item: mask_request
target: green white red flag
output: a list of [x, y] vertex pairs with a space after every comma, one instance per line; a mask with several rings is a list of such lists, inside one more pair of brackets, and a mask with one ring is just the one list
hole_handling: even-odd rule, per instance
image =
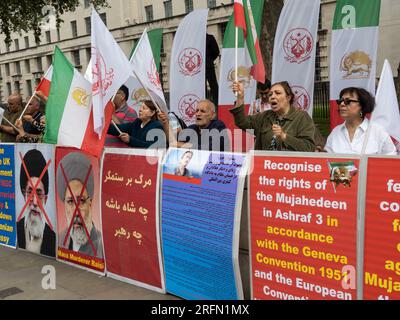
[[[103, 148], [106, 135], [104, 131], [100, 140], [94, 130], [93, 121], [91, 83], [82, 76], [72, 65], [66, 58], [60, 49], [56, 46], [54, 54], [53, 71], [52, 75], [50, 92], [46, 106], [46, 127], [43, 142], [63, 146], [75, 147], [86, 151], [100, 158]], [[105, 123], [107, 131], [110, 121], [113, 110], [111, 103], [106, 109]]]
[[42, 78], [35, 91], [40, 91], [47, 97], [49, 96], [51, 83], [52, 74], [53, 70], [53, 66], [51, 65], [46, 72]]
[[381, 0], [337, 0], [336, 8], [333, 22], [332, 33], [330, 67], [330, 124], [331, 130], [343, 121], [339, 115], [338, 111], [338, 107], [335, 100], [339, 98], [340, 91], [344, 88], [349, 87], [360, 87], [365, 89], [375, 96], [376, 67]]

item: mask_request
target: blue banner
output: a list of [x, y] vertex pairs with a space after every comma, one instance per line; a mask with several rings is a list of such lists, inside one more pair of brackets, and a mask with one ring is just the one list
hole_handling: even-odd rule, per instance
[[169, 153], [163, 166], [162, 203], [162, 238], [166, 280], [166, 288], [168, 292], [187, 299], [196, 300], [202, 299], [235, 300], [243, 298], [237, 258], [238, 244], [240, 213], [236, 209], [239, 181], [239, 174], [245, 159], [244, 155], [209, 153], [205, 151], [177, 149], [172, 149]]
[[10, 247], [16, 248], [16, 229], [15, 206], [15, 191], [14, 150], [15, 146], [10, 144], [0, 144], [0, 244]]

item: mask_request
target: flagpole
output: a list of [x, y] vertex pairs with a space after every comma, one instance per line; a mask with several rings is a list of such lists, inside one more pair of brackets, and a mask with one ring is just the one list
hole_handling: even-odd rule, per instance
[[157, 104], [152, 96], [148, 90], [144, 85], [143, 83], [137, 74], [134, 70], [132, 70], [133, 74], [138, 80], [142, 87], [144, 88], [146, 92], [149, 96], [151, 100], [156, 107], [158, 112], [161, 112], [161, 109], [158, 104]]
[[369, 119], [369, 122], [367, 130], [365, 136], [361, 153], [362, 155], [365, 154], [367, 145], [369, 139], [370, 133], [371, 122]]
[[[31, 101], [35, 96], [37, 92], [36, 87], [34, 92], [27, 103], [26, 104], [26, 105], [23, 111], [18, 119], [19, 120], [23, 119], [22, 118], [22, 117], [26, 111], [26, 110], [28, 107]], [[47, 75], [51, 67], [52, 66], [50, 66], [45, 73], [42, 79], [43, 80]]]
[[[238, 80], [238, 27], [235, 27], [235, 82], [239, 81]], [[237, 98], [238, 93], [236, 90], [235, 95]]]
[[4, 120], [17, 131], [19, 132], [19, 129], [6, 118], [3, 116], [3, 120]]
[[121, 135], [123, 133], [119, 128], [114, 121], [115, 120], [111, 120], [111, 122], [112, 124], [119, 133]]

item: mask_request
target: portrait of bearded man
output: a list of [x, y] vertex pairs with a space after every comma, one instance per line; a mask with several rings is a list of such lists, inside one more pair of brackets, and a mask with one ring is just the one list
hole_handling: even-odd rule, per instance
[[[94, 257], [103, 258], [102, 236], [100, 231], [96, 227], [93, 220], [92, 204], [94, 193], [94, 184], [93, 171], [90, 160], [82, 153], [78, 152], [71, 152], [62, 159], [58, 166], [56, 180], [58, 197], [64, 204], [65, 215], [67, 224], [67, 228], [60, 233], [58, 241], [60, 247]], [[68, 229], [72, 221], [72, 227]], [[87, 173], [89, 174], [86, 182]], [[79, 204], [78, 209], [76, 204]]]
[[[39, 150], [34, 149], [29, 151], [24, 155], [20, 170], [20, 186], [26, 205], [22, 218], [17, 223], [17, 231], [18, 247], [36, 253], [48, 256], [55, 257], [56, 239], [55, 233], [50, 227], [43, 211], [48, 198], [49, 184], [49, 176], [46, 168], [41, 181], [39, 179], [46, 166], [46, 161], [42, 154]], [[30, 178], [30, 180], [23, 165], [24, 163]], [[35, 196], [34, 188], [38, 184]]]

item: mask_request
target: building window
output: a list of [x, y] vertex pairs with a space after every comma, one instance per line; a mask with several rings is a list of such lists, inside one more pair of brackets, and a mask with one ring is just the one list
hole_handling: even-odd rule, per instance
[[10, 52], [10, 44], [6, 44], [6, 52]]
[[84, 0], [84, 8], [89, 8], [90, 4], [90, 0]]
[[25, 48], [29, 48], [29, 37], [27, 36], [24, 37], [25, 43]]
[[6, 76], [10, 76], [10, 67], [9, 63], [6, 63], [5, 66], [5, 70]]
[[164, 1], [164, 7], [165, 13], [165, 17], [168, 18], [173, 16], [172, 5], [172, 0], [167, 0], [169, 1]]
[[25, 61], [25, 69], [26, 73], [30, 73], [31, 72], [30, 61], [31, 60], [27, 59]]
[[88, 65], [91, 59], [91, 48], [87, 48], [85, 49], [86, 55], [86, 60], [88, 63]]
[[14, 91], [18, 93], [20, 93], [20, 83], [19, 81], [15, 81], [14, 84]]
[[26, 88], [29, 96], [32, 96], [33, 92], [32, 91], [32, 84], [31, 80], [26, 80]]
[[153, 6], [151, 5], [147, 6], [145, 6], [146, 17], [146, 21], [148, 22], [153, 21]]
[[72, 37], [76, 37], [78, 36], [77, 29], [77, 25], [76, 21], [71, 21]]
[[9, 82], [7, 82], [7, 87], [8, 95], [11, 95], [12, 93], [11, 83]]
[[193, 11], [193, 0], [185, 0], [185, 12], [188, 13], [192, 11]]
[[209, 0], [207, 1], [208, 7], [209, 8], [215, 8], [216, 6], [216, 0]]
[[15, 63], [15, 68], [16, 74], [19, 74], [20, 76], [21, 72], [21, 68], [20, 63], [21, 62], [17, 61]]
[[45, 36], [46, 34], [46, 39], [47, 43], [50, 43], [51, 41], [51, 36], [50, 31], [46, 31]]
[[16, 39], [14, 41], [15, 46], [15, 50], [18, 51], [19, 51], [19, 41], [20, 40]]
[[47, 55], [46, 58], [47, 62], [47, 66], [50, 67], [52, 64], [52, 55]]
[[85, 20], [86, 34], [89, 34], [90, 36], [91, 32], [91, 19], [90, 17], [86, 17]]
[[75, 50], [73, 51], [72, 52], [72, 58], [75, 65], [75, 66], [79, 66], [81, 65], [80, 58], [79, 50]]
[[57, 28], [57, 41], [60, 41], [61, 37], [60, 36], [60, 30], [61, 29]]
[[41, 57], [37, 57], [36, 59], [37, 71], [41, 72], [42, 70], [43, 72], [42, 63], [42, 59]]
[[107, 22], [106, 13], [102, 13], [99, 15], [105, 26], [107, 26]]

